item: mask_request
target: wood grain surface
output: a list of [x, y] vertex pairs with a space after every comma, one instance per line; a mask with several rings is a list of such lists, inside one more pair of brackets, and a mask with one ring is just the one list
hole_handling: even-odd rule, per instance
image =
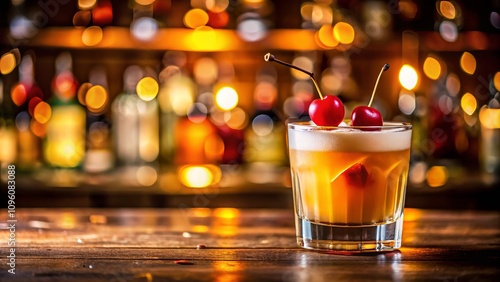
[[493, 211], [461, 211], [406, 209], [402, 249], [394, 252], [376, 253], [323, 253], [300, 249], [296, 244], [293, 214], [291, 210], [238, 209], [226, 208], [209, 209], [204, 208], [181, 208], [177, 209], [21, 209], [16, 211], [16, 274], [9, 273], [6, 257], [9, 253], [7, 242], [10, 233], [7, 221], [7, 212], [3, 210], [0, 217], [0, 242], [2, 253], [2, 263], [0, 269], [0, 281], [359, 281], [500, 281], [500, 213]]

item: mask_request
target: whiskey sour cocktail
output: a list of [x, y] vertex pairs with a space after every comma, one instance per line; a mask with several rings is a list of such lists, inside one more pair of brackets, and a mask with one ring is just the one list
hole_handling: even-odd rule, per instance
[[288, 135], [289, 153], [297, 229], [297, 239], [300, 246], [312, 249], [353, 250], [389, 250], [401, 247], [401, 239], [406, 183], [408, 174], [411, 138], [411, 124], [387, 123], [380, 127], [355, 127], [351, 126], [325, 127], [317, 126], [308, 122], [288, 123]]
[[320, 250], [363, 251], [375, 251], [394, 250], [401, 246], [405, 196], [409, 165], [411, 138], [411, 125], [407, 123], [384, 123], [380, 112], [371, 106], [379, 80], [383, 72], [389, 69], [389, 65], [385, 64], [380, 71], [373, 90], [369, 104], [358, 106], [352, 110], [350, 121], [343, 123], [345, 112], [344, 105], [338, 97], [330, 95], [323, 96], [314, 78], [313, 73], [277, 59], [269, 53], [264, 56], [265, 61], [276, 62], [301, 71], [309, 75], [314, 83], [320, 98], [313, 100], [308, 110], [311, 122], [292, 122], [288, 124], [288, 143], [298, 244], [304, 248]]

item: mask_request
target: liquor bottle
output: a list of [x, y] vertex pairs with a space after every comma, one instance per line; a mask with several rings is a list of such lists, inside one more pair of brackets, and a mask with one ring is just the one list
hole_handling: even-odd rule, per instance
[[144, 76], [144, 71], [138, 66], [133, 65], [128, 67], [124, 73], [124, 83], [123, 92], [116, 97], [112, 105], [113, 133], [115, 152], [118, 165], [129, 166], [135, 166], [145, 164], [152, 164], [157, 160], [159, 152], [159, 131], [158, 104], [156, 99], [149, 101], [142, 100], [136, 93], [136, 85]]
[[175, 146], [176, 150], [175, 159], [175, 163], [177, 166], [188, 165], [198, 165], [215, 164], [219, 161], [220, 143], [216, 128], [207, 118], [208, 110], [203, 104], [198, 102], [193, 104], [188, 111], [187, 115], [179, 118], [175, 126]]
[[3, 82], [0, 78], [0, 169], [2, 169], [6, 166], [13, 163], [17, 160], [17, 139], [16, 128], [14, 123], [11, 117], [12, 115], [7, 111], [10, 109], [9, 105], [5, 105], [9, 102], [4, 98], [4, 87]]
[[480, 109], [479, 118], [481, 126], [481, 132], [479, 150], [479, 159], [482, 171], [488, 174], [496, 177], [500, 177], [500, 150], [499, 146], [500, 142], [500, 93], [496, 92], [495, 97]]
[[182, 73], [181, 68], [176, 65], [168, 65], [160, 74], [160, 90], [158, 96], [158, 100], [160, 108], [160, 165], [164, 168], [172, 168], [175, 164], [175, 158], [178, 153], [176, 149], [177, 127], [180, 118], [185, 117], [189, 109], [194, 104], [195, 89], [195, 85], [190, 77]]
[[53, 96], [49, 101], [53, 113], [47, 123], [45, 141], [44, 139], [43, 152], [44, 158], [48, 165], [55, 168], [78, 168], [82, 165], [85, 155], [85, 135], [86, 115], [85, 111], [76, 98], [76, 93], [78, 84], [72, 72], [72, 58], [70, 53], [63, 52], [56, 59], [56, 73], [52, 83]]
[[285, 128], [284, 121], [281, 120], [279, 112], [275, 107], [277, 99], [277, 90], [276, 85], [271, 81], [267, 80], [263, 80], [257, 83], [254, 94], [254, 104], [255, 110], [251, 119], [245, 135], [246, 136], [245, 161], [250, 164], [265, 164], [277, 167], [286, 164], [286, 159]]
[[[22, 60], [19, 66], [19, 83], [13, 87], [11, 95], [15, 104], [19, 107], [19, 111], [16, 117], [16, 123], [18, 139], [18, 156], [17, 163], [19, 168], [29, 170], [36, 168], [40, 164], [41, 138], [45, 133], [45, 124], [50, 115], [47, 111], [44, 111], [43, 105], [37, 107], [44, 98], [43, 92], [38, 86], [35, 80], [34, 71], [34, 61], [32, 55], [25, 55]], [[21, 99], [24, 94], [25, 99]]]
[[111, 123], [104, 113], [106, 111], [109, 98], [109, 95], [106, 70], [102, 67], [99, 66], [91, 68], [89, 76], [89, 85], [81, 85], [79, 92], [79, 99], [81, 91], [86, 91], [85, 95], [80, 96], [85, 96], [84, 103], [87, 107], [86, 150], [86, 154], [84, 162], [84, 171], [92, 173], [98, 173], [110, 170], [114, 164], [114, 155], [111, 148], [111, 138], [110, 127]]
[[[232, 109], [224, 112], [214, 112], [211, 119], [216, 126], [218, 135], [220, 139], [219, 164], [232, 166], [233, 165], [239, 165], [244, 163], [245, 135], [245, 129], [248, 123], [248, 118], [246, 113], [241, 107], [236, 107]], [[219, 114], [219, 118], [215, 118]], [[233, 167], [234, 170], [236, 167]]]

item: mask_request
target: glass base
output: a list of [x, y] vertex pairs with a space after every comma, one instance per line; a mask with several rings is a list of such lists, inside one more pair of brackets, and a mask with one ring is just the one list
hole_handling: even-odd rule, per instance
[[385, 224], [366, 226], [347, 226], [319, 224], [297, 217], [296, 221], [297, 233], [297, 242], [299, 246], [308, 249], [324, 251], [390, 251], [395, 250], [401, 247], [401, 243], [403, 224], [403, 214], [397, 221]]

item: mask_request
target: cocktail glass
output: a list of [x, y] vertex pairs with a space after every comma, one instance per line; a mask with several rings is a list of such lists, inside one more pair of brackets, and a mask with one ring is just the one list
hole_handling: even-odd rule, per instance
[[289, 122], [288, 127], [288, 142], [296, 223], [297, 242], [302, 247], [315, 250], [362, 251], [388, 251], [400, 248], [402, 238], [404, 206], [409, 165], [412, 125], [407, 123], [385, 122], [383, 126], [376, 127], [330, 126], [317, 126], [309, 122]]

